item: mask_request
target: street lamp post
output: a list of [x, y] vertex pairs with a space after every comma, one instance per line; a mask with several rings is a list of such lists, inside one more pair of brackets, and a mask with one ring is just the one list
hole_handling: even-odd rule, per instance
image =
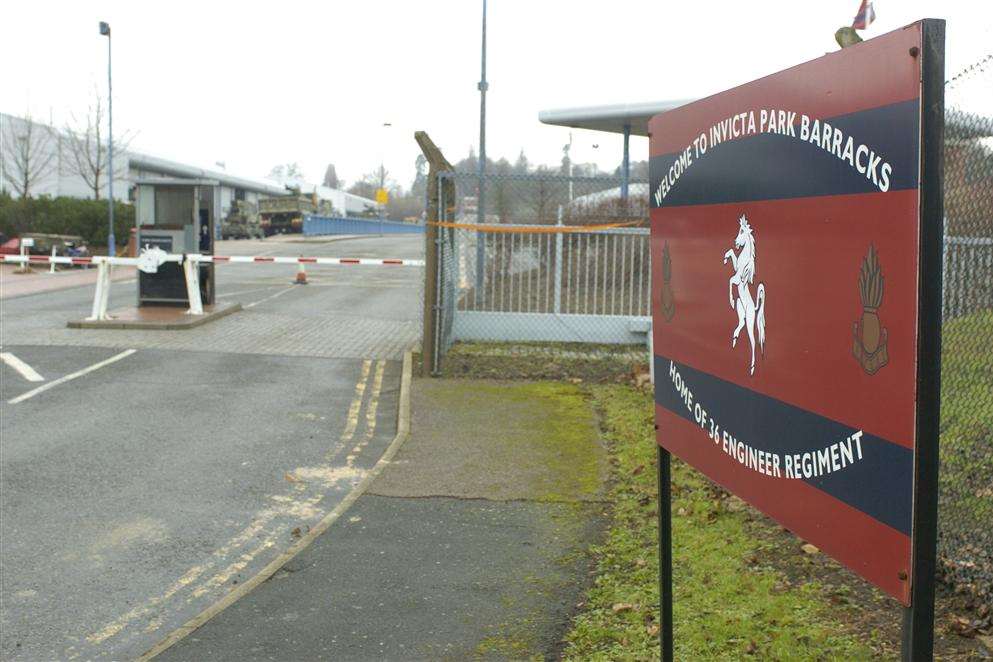
[[[383, 122], [382, 126], [384, 130], [381, 142], [381, 162], [379, 176], [379, 188], [385, 192], [385, 130], [392, 127], [392, 122]], [[383, 236], [383, 222], [385, 215], [385, 204], [377, 200], [379, 208], [379, 220], [380, 222], [379, 235]], [[377, 199], [380, 194], [377, 190]]]
[[570, 205], [573, 201], [574, 196], [573, 179], [573, 165], [571, 157], [571, 149], [573, 141], [571, 132], [569, 132], [569, 142], [562, 148], [567, 162], [568, 190], [568, 198]]
[[[486, 79], [486, 0], [483, 0], [481, 60], [481, 79], [478, 85], [480, 93], [480, 146], [478, 168], [477, 207], [477, 224], [483, 224], [485, 217], [485, 175], [486, 165], [485, 122], [486, 94], [488, 87]], [[483, 297], [485, 265], [485, 235], [477, 230], [475, 292], [476, 301], [480, 302]]]
[[[108, 255], [112, 256], [116, 255], [116, 246], [114, 230], [114, 207], [113, 184], [114, 175], [113, 156], [112, 106], [112, 80], [111, 57], [111, 30], [108, 22], [99, 22], [99, 28], [100, 34], [107, 37], [108, 49], [108, 174], [108, 199], [109, 221], [108, 248]], [[95, 147], [99, 152], [99, 144]]]

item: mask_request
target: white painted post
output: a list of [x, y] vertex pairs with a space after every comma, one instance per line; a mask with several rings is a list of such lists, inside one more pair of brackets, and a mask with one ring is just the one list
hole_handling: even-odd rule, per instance
[[194, 315], [203, 315], [203, 310], [202, 301], [200, 296], [199, 275], [199, 255], [186, 255], [183, 264], [184, 273], [188, 298], [190, 306], [186, 314]]
[[95, 321], [104, 320], [108, 319], [107, 310], [109, 298], [110, 279], [111, 265], [105, 260], [102, 259], [97, 262], [98, 268], [96, 287], [93, 304], [90, 317], [86, 320]]
[[108, 313], [109, 293], [111, 288], [113, 264], [109, 260], [106, 264], [103, 287], [102, 290], [101, 315], [101, 319], [110, 319]]
[[[555, 272], [554, 295], [554, 305], [553, 312], [558, 315], [561, 311], [562, 277], [563, 234], [561, 232], [556, 233], [555, 254]], [[557, 226], [563, 226], [563, 206], [558, 205]], [[570, 188], [572, 183], [570, 179]]]
[[27, 259], [25, 259], [27, 243], [25, 239], [21, 239], [19, 242], [19, 246], [20, 256], [22, 259], [14, 273], [30, 273], [30, 265]]
[[[56, 272], [56, 266], [54, 261], [53, 261], [51, 262], [50, 263], [50, 273], [53, 274]], [[51, 257], [56, 257], [56, 249], [54, 245], [53, 245], [51, 249]]]
[[102, 298], [103, 278], [104, 271], [106, 270], [107, 265], [102, 261], [98, 263], [98, 271], [95, 291], [93, 303], [91, 310], [91, 314], [86, 320], [97, 320], [101, 319], [100, 307]]

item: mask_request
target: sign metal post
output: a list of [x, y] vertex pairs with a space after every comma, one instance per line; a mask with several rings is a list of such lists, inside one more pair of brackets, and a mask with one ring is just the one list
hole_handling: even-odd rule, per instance
[[904, 662], [933, 659], [934, 591], [937, 547], [940, 395], [940, 380], [944, 214], [943, 197], [944, 95], [944, 55], [945, 27], [943, 21], [924, 21], [922, 25], [921, 100], [921, 144], [919, 288], [917, 406], [911, 586], [911, 604], [904, 611], [901, 651]]
[[665, 448], [658, 446], [657, 458], [659, 495], [658, 500], [660, 619], [660, 657], [662, 662], [674, 662], [674, 649], [672, 609], [673, 603], [671, 505], [671, 455]]

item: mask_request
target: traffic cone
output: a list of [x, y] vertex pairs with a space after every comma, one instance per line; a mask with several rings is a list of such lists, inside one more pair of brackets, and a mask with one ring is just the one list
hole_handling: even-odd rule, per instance
[[299, 262], [298, 265], [298, 271], [297, 271], [294, 283], [299, 285], [303, 285], [308, 284], [306, 271], [305, 269], [305, 265], [303, 262]]

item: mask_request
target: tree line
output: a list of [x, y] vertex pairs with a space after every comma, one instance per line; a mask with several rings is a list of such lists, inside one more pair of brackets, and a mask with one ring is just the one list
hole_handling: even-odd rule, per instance
[[[568, 185], [564, 182], [541, 181], [552, 177], [572, 175], [577, 180], [572, 189], [574, 198], [593, 192], [607, 185], [607, 179], [621, 177], [620, 165], [612, 171], [600, 170], [595, 163], [571, 163], [567, 150], [559, 165], [533, 164], [522, 149], [515, 160], [487, 158], [486, 169], [487, 175], [493, 175], [492, 196], [486, 199], [487, 214], [495, 213], [502, 218], [525, 215], [548, 220], [559, 204], [568, 201]], [[405, 186], [394, 178], [385, 166], [381, 165], [350, 184], [337, 175], [335, 164], [330, 162], [326, 167], [322, 185], [374, 200], [379, 189], [385, 189], [389, 196], [386, 212], [387, 217], [398, 220], [418, 218], [424, 210], [427, 189], [428, 163], [420, 153], [415, 160], [415, 175], [409, 186]], [[281, 181], [302, 181], [306, 178], [298, 162], [276, 165], [270, 170], [269, 177]], [[454, 164], [456, 172], [465, 175], [478, 173], [479, 159], [471, 146], [468, 153]], [[648, 161], [639, 161], [631, 163], [631, 181], [648, 181]], [[532, 178], [504, 181], [500, 177], [532, 175]], [[602, 181], [585, 183], [580, 178], [602, 177]], [[466, 176], [459, 181], [470, 181]]]

